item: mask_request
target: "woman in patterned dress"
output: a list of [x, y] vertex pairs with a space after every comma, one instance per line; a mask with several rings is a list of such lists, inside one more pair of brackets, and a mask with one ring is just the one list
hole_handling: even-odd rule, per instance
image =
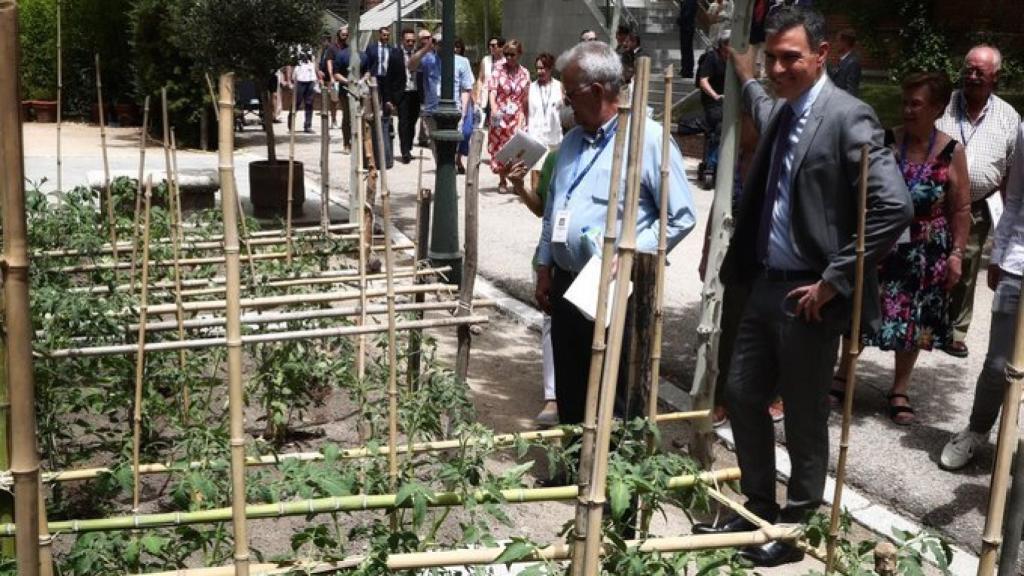
[[530, 76], [528, 70], [518, 63], [523, 50], [521, 42], [514, 39], [507, 41], [503, 49], [504, 59], [497, 64], [489, 82], [488, 88], [491, 107], [491, 123], [488, 138], [488, 152], [491, 157], [491, 167], [493, 172], [499, 174], [499, 193], [508, 193], [508, 186], [502, 165], [493, 159], [496, 154], [518, 130], [525, 129], [527, 123]]
[[[886, 134], [887, 142], [893, 149], [914, 204], [915, 216], [909, 228], [879, 266], [878, 274], [882, 314], [881, 326], [877, 332], [864, 338], [864, 344], [895, 352], [894, 383], [887, 397], [889, 417], [897, 424], [906, 425], [914, 421], [914, 412], [907, 395], [912, 371], [920, 350], [942, 349], [952, 339], [952, 326], [948, 316], [949, 292], [960, 278], [962, 256], [970, 225], [968, 172], [964, 147], [934, 126], [948, 103], [952, 89], [949, 79], [942, 73], [914, 73], [902, 82], [903, 126]], [[834, 387], [842, 385], [849, 359], [844, 357], [831, 395], [839, 399], [843, 391]]]

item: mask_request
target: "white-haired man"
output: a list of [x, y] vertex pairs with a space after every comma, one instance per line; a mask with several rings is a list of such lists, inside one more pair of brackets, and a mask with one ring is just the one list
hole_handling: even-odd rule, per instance
[[[972, 48], [966, 56], [962, 76], [962, 88], [955, 91], [944, 114], [936, 123], [936, 127], [964, 145], [968, 160], [968, 170], [971, 187], [971, 227], [962, 259], [962, 276], [950, 295], [949, 317], [954, 327], [954, 339], [944, 350], [955, 357], [967, 357], [968, 348], [965, 342], [971, 321], [976, 281], [980, 268], [983, 248], [992, 224], [988, 201], [1004, 186], [1014, 152], [1016, 133], [1021, 118], [1011, 105], [993, 93], [998, 81], [1002, 58], [998, 48], [986, 45], [979, 45]], [[956, 462], [950, 462], [950, 467], [958, 467]]]
[[[543, 228], [538, 253], [536, 299], [541, 308], [550, 314], [559, 420], [563, 424], [579, 424], [583, 419], [594, 323], [562, 296], [590, 258], [600, 255], [600, 241], [605, 223], [613, 152], [612, 142], [617, 129], [629, 129], [617, 125], [617, 104], [622, 83], [622, 66], [619, 55], [604, 42], [591, 41], [579, 43], [559, 57], [556, 67], [560, 72], [567, 106], [571, 106], [577, 126], [566, 134], [562, 142], [544, 212]], [[637, 249], [653, 253], [657, 248], [658, 234], [661, 143], [661, 126], [644, 117], [646, 123], [642, 163], [642, 187], [637, 215]], [[693, 228], [696, 216], [678, 148], [673, 143], [670, 155], [670, 185], [667, 230], [667, 244], [670, 251]], [[625, 162], [619, 177], [620, 190], [625, 190]]]

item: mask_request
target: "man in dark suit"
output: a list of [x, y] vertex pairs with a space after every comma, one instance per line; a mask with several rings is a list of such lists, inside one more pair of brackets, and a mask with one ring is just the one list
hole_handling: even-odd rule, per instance
[[858, 96], [861, 79], [861, 65], [859, 57], [853, 51], [856, 44], [856, 32], [851, 29], [844, 29], [838, 33], [836, 45], [838, 54], [838, 63], [828, 71], [830, 78], [837, 87], [846, 91], [854, 96]]
[[[833, 86], [824, 71], [829, 49], [822, 14], [804, 7], [785, 7], [772, 14], [766, 23], [766, 71], [778, 100], [773, 100], [753, 77], [753, 53], [733, 54], [734, 66], [743, 88], [743, 99], [761, 136], [744, 185], [735, 232], [723, 264], [721, 280], [750, 289], [735, 344], [726, 391], [747, 507], [767, 521], [801, 522], [822, 503], [828, 458], [827, 397], [840, 336], [849, 326], [856, 264], [855, 243], [861, 145], [869, 145], [869, 167], [865, 243], [863, 318], [868, 325], [878, 324], [880, 306], [875, 268], [913, 217], [911, 199], [891, 151], [883, 145], [883, 132], [871, 107]], [[792, 470], [785, 507], [780, 509], [775, 497], [775, 442], [768, 405], [780, 392], [786, 407], [785, 429]], [[803, 552], [788, 543], [774, 542], [740, 552], [757, 566], [773, 566], [802, 559]], [[756, 529], [753, 524], [738, 516], [716, 525], [696, 524], [694, 533], [736, 532]]]
[[681, 0], [677, 23], [679, 28], [680, 46], [680, 55], [681, 59], [679, 76], [688, 78], [693, 76], [694, 60], [693, 40], [695, 33], [695, 20], [698, 8], [697, 4], [697, 0]]
[[390, 45], [390, 28], [385, 26], [379, 29], [377, 42], [373, 43], [367, 47], [362, 67], [362, 72], [364, 76], [372, 75], [376, 78], [379, 89], [382, 107], [382, 119], [384, 124], [386, 165], [389, 169], [393, 164], [392, 144], [393, 134], [391, 123], [391, 118], [397, 109], [405, 88], [406, 80], [404, 54], [401, 49]]
[[400, 149], [402, 162], [408, 164], [412, 159], [411, 153], [416, 132], [416, 125], [419, 119], [421, 100], [419, 89], [418, 74], [408, 66], [409, 61], [417, 48], [416, 34], [411, 28], [402, 30], [402, 54], [406, 77], [398, 104], [399, 134]]

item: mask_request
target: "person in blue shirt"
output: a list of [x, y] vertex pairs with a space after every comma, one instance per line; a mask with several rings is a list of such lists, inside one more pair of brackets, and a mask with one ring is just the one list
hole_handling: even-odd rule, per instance
[[431, 135], [436, 129], [436, 122], [433, 115], [436, 111], [440, 100], [441, 64], [435, 45], [441, 40], [439, 36], [435, 39], [427, 29], [421, 29], [418, 34], [420, 45], [419, 49], [409, 58], [408, 69], [417, 73], [421, 83], [420, 89], [423, 96], [423, 101], [421, 109], [421, 120], [431, 144], [431, 148], [436, 162], [437, 156]]
[[[538, 251], [538, 276], [535, 296], [540, 307], [552, 317], [551, 329], [559, 419], [562, 424], [582, 423], [594, 324], [562, 296], [589, 259], [600, 254], [600, 244], [605, 224], [615, 131], [629, 126], [617, 126], [617, 104], [622, 86], [622, 65], [618, 54], [604, 42], [594, 41], [579, 44], [559, 56], [556, 67], [560, 71], [567, 105], [572, 107], [577, 126], [566, 135], [561, 145], [549, 194], [545, 205], [543, 226]], [[644, 252], [655, 252], [658, 247], [662, 130], [657, 123], [644, 116], [632, 120], [646, 122], [643, 148], [641, 186], [637, 219], [637, 249]], [[684, 171], [683, 158], [674, 143], [670, 152], [667, 245], [669, 251], [695, 226], [696, 214]], [[621, 186], [620, 205], [624, 200], [626, 165], [625, 161], [618, 176]]]

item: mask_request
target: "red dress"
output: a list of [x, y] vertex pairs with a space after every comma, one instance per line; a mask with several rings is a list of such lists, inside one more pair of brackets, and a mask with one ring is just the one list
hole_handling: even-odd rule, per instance
[[[526, 68], [520, 65], [514, 70], [510, 71], [503, 58], [495, 67], [494, 71], [489, 80], [488, 90], [495, 92], [495, 102], [501, 114], [501, 120], [498, 126], [493, 125], [489, 128], [488, 147], [488, 153], [492, 158], [511, 138], [517, 130], [526, 128], [526, 100], [529, 92], [530, 76]], [[497, 172], [503, 167], [492, 160], [491, 165], [492, 171]]]

